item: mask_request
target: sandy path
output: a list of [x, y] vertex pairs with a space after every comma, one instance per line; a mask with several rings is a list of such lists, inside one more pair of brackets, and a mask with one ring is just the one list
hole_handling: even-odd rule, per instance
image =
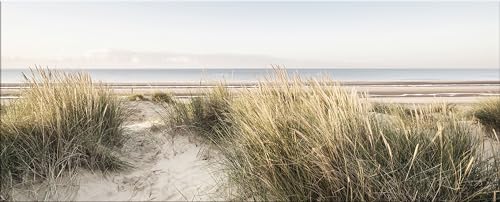
[[49, 197], [41, 191], [35, 194], [21, 191], [14, 195], [14, 200], [65, 200], [88, 201], [126, 201], [133, 200], [137, 201], [154, 200], [164, 201], [195, 200], [220, 200], [224, 199], [220, 193], [217, 173], [216, 152], [194, 135], [186, 132], [173, 131], [163, 126], [161, 117], [157, 112], [162, 110], [162, 108], [150, 102], [132, 102], [125, 104], [134, 110], [129, 120], [125, 125], [125, 132], [129, 137], [120, 152], [123, 159], [132, 164], [134, 168], [119, 172], [112, 172], [105, 175], [99, 172], [93, 173], [82, 169], [74, 178], [70, 185], [58, 186], [56, 194], [52, 193]]
[[216, 199], [217, 184], [212, 153], [209, 147], [190, 134], [177, 134], [160, 125], [162, 117], [157, 113], [161, 108], [149, 102], [133, 102], [134, 107], [137, 111], [133, 121], [126, 125], [126, 133], [131, 136], [122, 150], [127, 161], [133, 164], [134, 168], [127, 172], [116, 173], [106, 178], [88, 173], [84, 173], [80, 179], [80, 188], [77, 193], [75, 200], [163, 200], [212, 200]]

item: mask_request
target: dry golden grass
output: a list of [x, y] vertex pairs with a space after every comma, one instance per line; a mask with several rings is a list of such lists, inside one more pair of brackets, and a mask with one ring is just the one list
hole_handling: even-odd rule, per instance
[[[484, 156], [480, 146], [482, 137], [475, 135], [465, 120], [455, 115], [449, 106], [433, 106], [410, 109], [400, 106], [392, 107], [384, 113], [373, 112], [373, 106], [366, 100], [359, 97], [357, 93], [338, 86], [325, 86], [329, 81], [303, 81], [297, 78], [290, 80], [283, 74], [278, 74], [278, 81], [260, 83], [257, 90], [243, 92], [236, 97], [224, 97], [216, 91], [208, 93], [205, 98], [198, 98], [182, 106], [193, 105], [177, 111], [187, 114], [178, 116], [178, 121], [185, 124], [204, 122], [212, 131], [215, 140], [226, 160], [224, 164], [230, 183], [237, 188], [240, 199], [274, 200], [286, 200], [299, 201], [308, 200], [371, 201], [375, 200], [410, 201], [451, 200], [460, 201], [464, 200], [493, 199], [495, 191], [500, 190], [499, 153], [489, 157]], [[213, 100], [223, 101], [224, 110], [215, 110], [213, 115], [207, 117], [205, 113], [192, 112], [205, 108], [200, 106], [210, 105]]]
[[162, 92], [154, 92], [152, 96], [152, 101], [162, 103], [169, 104], [173, 104], [175, 101], [173, 97], [170, 93]]
[[227, 116], [229, 112], [230, 103], [232, 99], [232, 96], [229, 91], [222, 85], [218, 85], [218, 86], [204, 93], [206, 96], [192, 98], [187, 102], [176, 102], [171, 106], [167, 106], [167, 108], [173, 109], [167, 121], [174, 126], [188, 127], [197, 131], [212, 141], [217, 141], [218, 137], [216, 134], [217, 131], [229, 124], [227, 121]]
[[8, 105], [2, 112], [0, 130], [0, 142], [1, 194], [4, 198], [8, 197], [10, 188], [15, 184], [28, 181], [54, 180], [66, 174], [70, 174], [78, 167], [103, 170], [114, 170], [122, 168], [127, 165], [114, 155], [113, 148], [121, 145], [123, 138], [121, 128], [124, 118], [124, 111], [119, 102], [106, 87], [94, 85], [90, 77], [84, 74], [65, 74], [55, 71], [36, 69], [30, 77], [26, 77], [28, 88], [22, 92], [22, 98]]
[[148, 101], [148, 100], [144, 95], [140, 94], [135, 94], [128, 96], [128, 100], [131, 101]]
[[494, 98], [490, 98], [479, 103], [474, 106], [473, 111], [473, 116], [483, 125], [484, 125], [489, 134], [496, 134], [496, 138], [500, 137], [500, 97], [496, 97]]

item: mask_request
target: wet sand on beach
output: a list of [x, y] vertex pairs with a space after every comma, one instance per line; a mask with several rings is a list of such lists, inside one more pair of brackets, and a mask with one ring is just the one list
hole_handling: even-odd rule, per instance
[[[483, 97], [500, 96], [500, 81], [375, 81], [347, 81], [340, 84], [346, 87], [354, 89], [362, 94], [366, 94], [370, 99], [393, 102], [432, 102], [441, 100], [458, 103], [468, 103], [476, 101]], [[150, 95], [159, 91], [172, 93], [175, 97], [185, 98], [193, 96], [200, 96], [205, 91], [218, 84], [217, 82], [164, 82], [151, 84], [143, 83], [113, 83], [107, 84], [117, 95], [126, 96], [136, 94]], [[6, 99], [17, 98], [23, 86], [21, 84], [5, 83], [1, 85], [0, 97]], [[238, 91], [255, 88], [258, 82], [229, 82], [223, 84], [237, 95]]]

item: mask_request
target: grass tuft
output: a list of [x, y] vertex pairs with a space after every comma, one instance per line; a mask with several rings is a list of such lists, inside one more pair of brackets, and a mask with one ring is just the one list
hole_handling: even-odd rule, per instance
[[485, 126], [490, 133], [496, 133], [497, 135], [500, 134], [500, 97], [496, 97], [494, 98], [490, 98], [486, 100], [482, 101], [475, 106], [474, 107], [473, 111], [473, 115], [481, 124]]
[[232, 100], [232, 96], [228, 89], [221, 85], [219, 85], [208, 91], [202, 96], [192, 98], [187, 102], [176, 102], [173, 106], [173, 111], [169, 121], [173, 126], [186, 126], [197, 130], [207, 138], [213, 141], [217, 141], [218, 138], [216, 132], [230, 123], [227, 120], [227, 116], [229, 112], [229, 104]]
[[158, 102], [162, 102], [168, 104], [172, 104], [176, 101], [173, 98], [173, 96], [171, 94], [163, 92], [154, 92], [152, 96], [152, 101]]
[[491, 200], [500, 188], [499, 155], [484, 157], [480, 145], [482, 141], [464, 121], [454, 115], [452, 107], [437, 105], [411, 108], [404, 106], [379, 106], [375, 108], [355, 92], [339, 86], [324, 85], [332, 81], [304, 81], [298, 78], [290, 79], [278, 75], [278, 81], [260, 83], [256, 90], [243, 91], [236, 97], [222, 93], [221, 89], [181, 105], [173, 113], [179, 122], [203, 128], [217, 139], [216, 143], [225, 157], [224, 163], [230, 183], [237, 188], [240, 199], [301, 201], [308, 200], [390, 201], [473, 200]]
[[120, 106], [120, 102], [113, 96], [108, 88], [100, 85], [94, 85], [90, 77], [85, 74], [67, 74], [55, 71], [37, 69], [32, 71], [32, 75], [25, 77], [29, 88], [23, 91], [20, 99], [14, 101], [7, 106], [2, 106], [2, 112], [0, 130], [0, 169], [1, 195], [7, 198], [10, 188], [19, 183], [31, 181], [53, 180], [80, 167], [105, 171], [125, 168], [127, 164], [119, 159], [114, 152], [114, 148], [121, 146], [124, 139], [121, 127], [124, 121], [124, 109]]
[[499, 189], [498, 167], [483, 160], [477, 137], [473, 136], [470, 128], [452, 115], [436, 107], [418, 108], [411, 110], [399, 106], [391, 110], [395, 115], [383, 115], [370, 113], [370, 107], [366, 100], [360, 99], [355, 92], [349, 91], [337, 86], [326, 88], [320, 82], [295, 80], [291, 83], [283, 82], [277, 86], [261, 84], [258, 92], [249, 92], [240, 96], [232, 105], [229, 119], [232, 125], [219, 131], [225, 142], [221, 147], [222, 153], [226, 156], [230, 179], [239, 189], [243, 198], [271, 200], [348, 200], [352, 201], [377, 200], [389, 201], [428, 200], [460, 200], [481, 199], [492, 197], [493, 192]]
[[128, 98], [129, 101], [148, 101], [148, 99], [141, 94], [133, 94], [135, 95], [130, 95]]

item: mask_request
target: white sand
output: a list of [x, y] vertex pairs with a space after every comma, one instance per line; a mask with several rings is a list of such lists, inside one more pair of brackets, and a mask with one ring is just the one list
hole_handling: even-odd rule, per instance
[[190, 200], [224, 200], [223, 195], [219, 187], [223, 183], [218, 183], [219, 176], [216, 172], [216, 161], [218, 157], [217, 153], [193, 134], [186, 132], [172, 130], [162, 125], [161, 117], [158, 113], [162, 108], [149, 102], [133, 102], [135, 111], [125, 127], [126, 134], [130, 136], [122, 149], [121, 154], [125, 160], [132, 164], [134, 168], [121, 172], [115, 172], [105, 175], [99, 172], [95, 174], [85, 170], [80, 170], [71, 186], [66, 185], [58, 187], [58, 191], [46, 197], [43, 189], [39, 189], [37, 193], [17, 190], [14, 195], [14, 200], [30, 200], [35, 199], [93, 201], [119, 201], [132, 200], [139, 201], [150, 200], [169, 201]]

